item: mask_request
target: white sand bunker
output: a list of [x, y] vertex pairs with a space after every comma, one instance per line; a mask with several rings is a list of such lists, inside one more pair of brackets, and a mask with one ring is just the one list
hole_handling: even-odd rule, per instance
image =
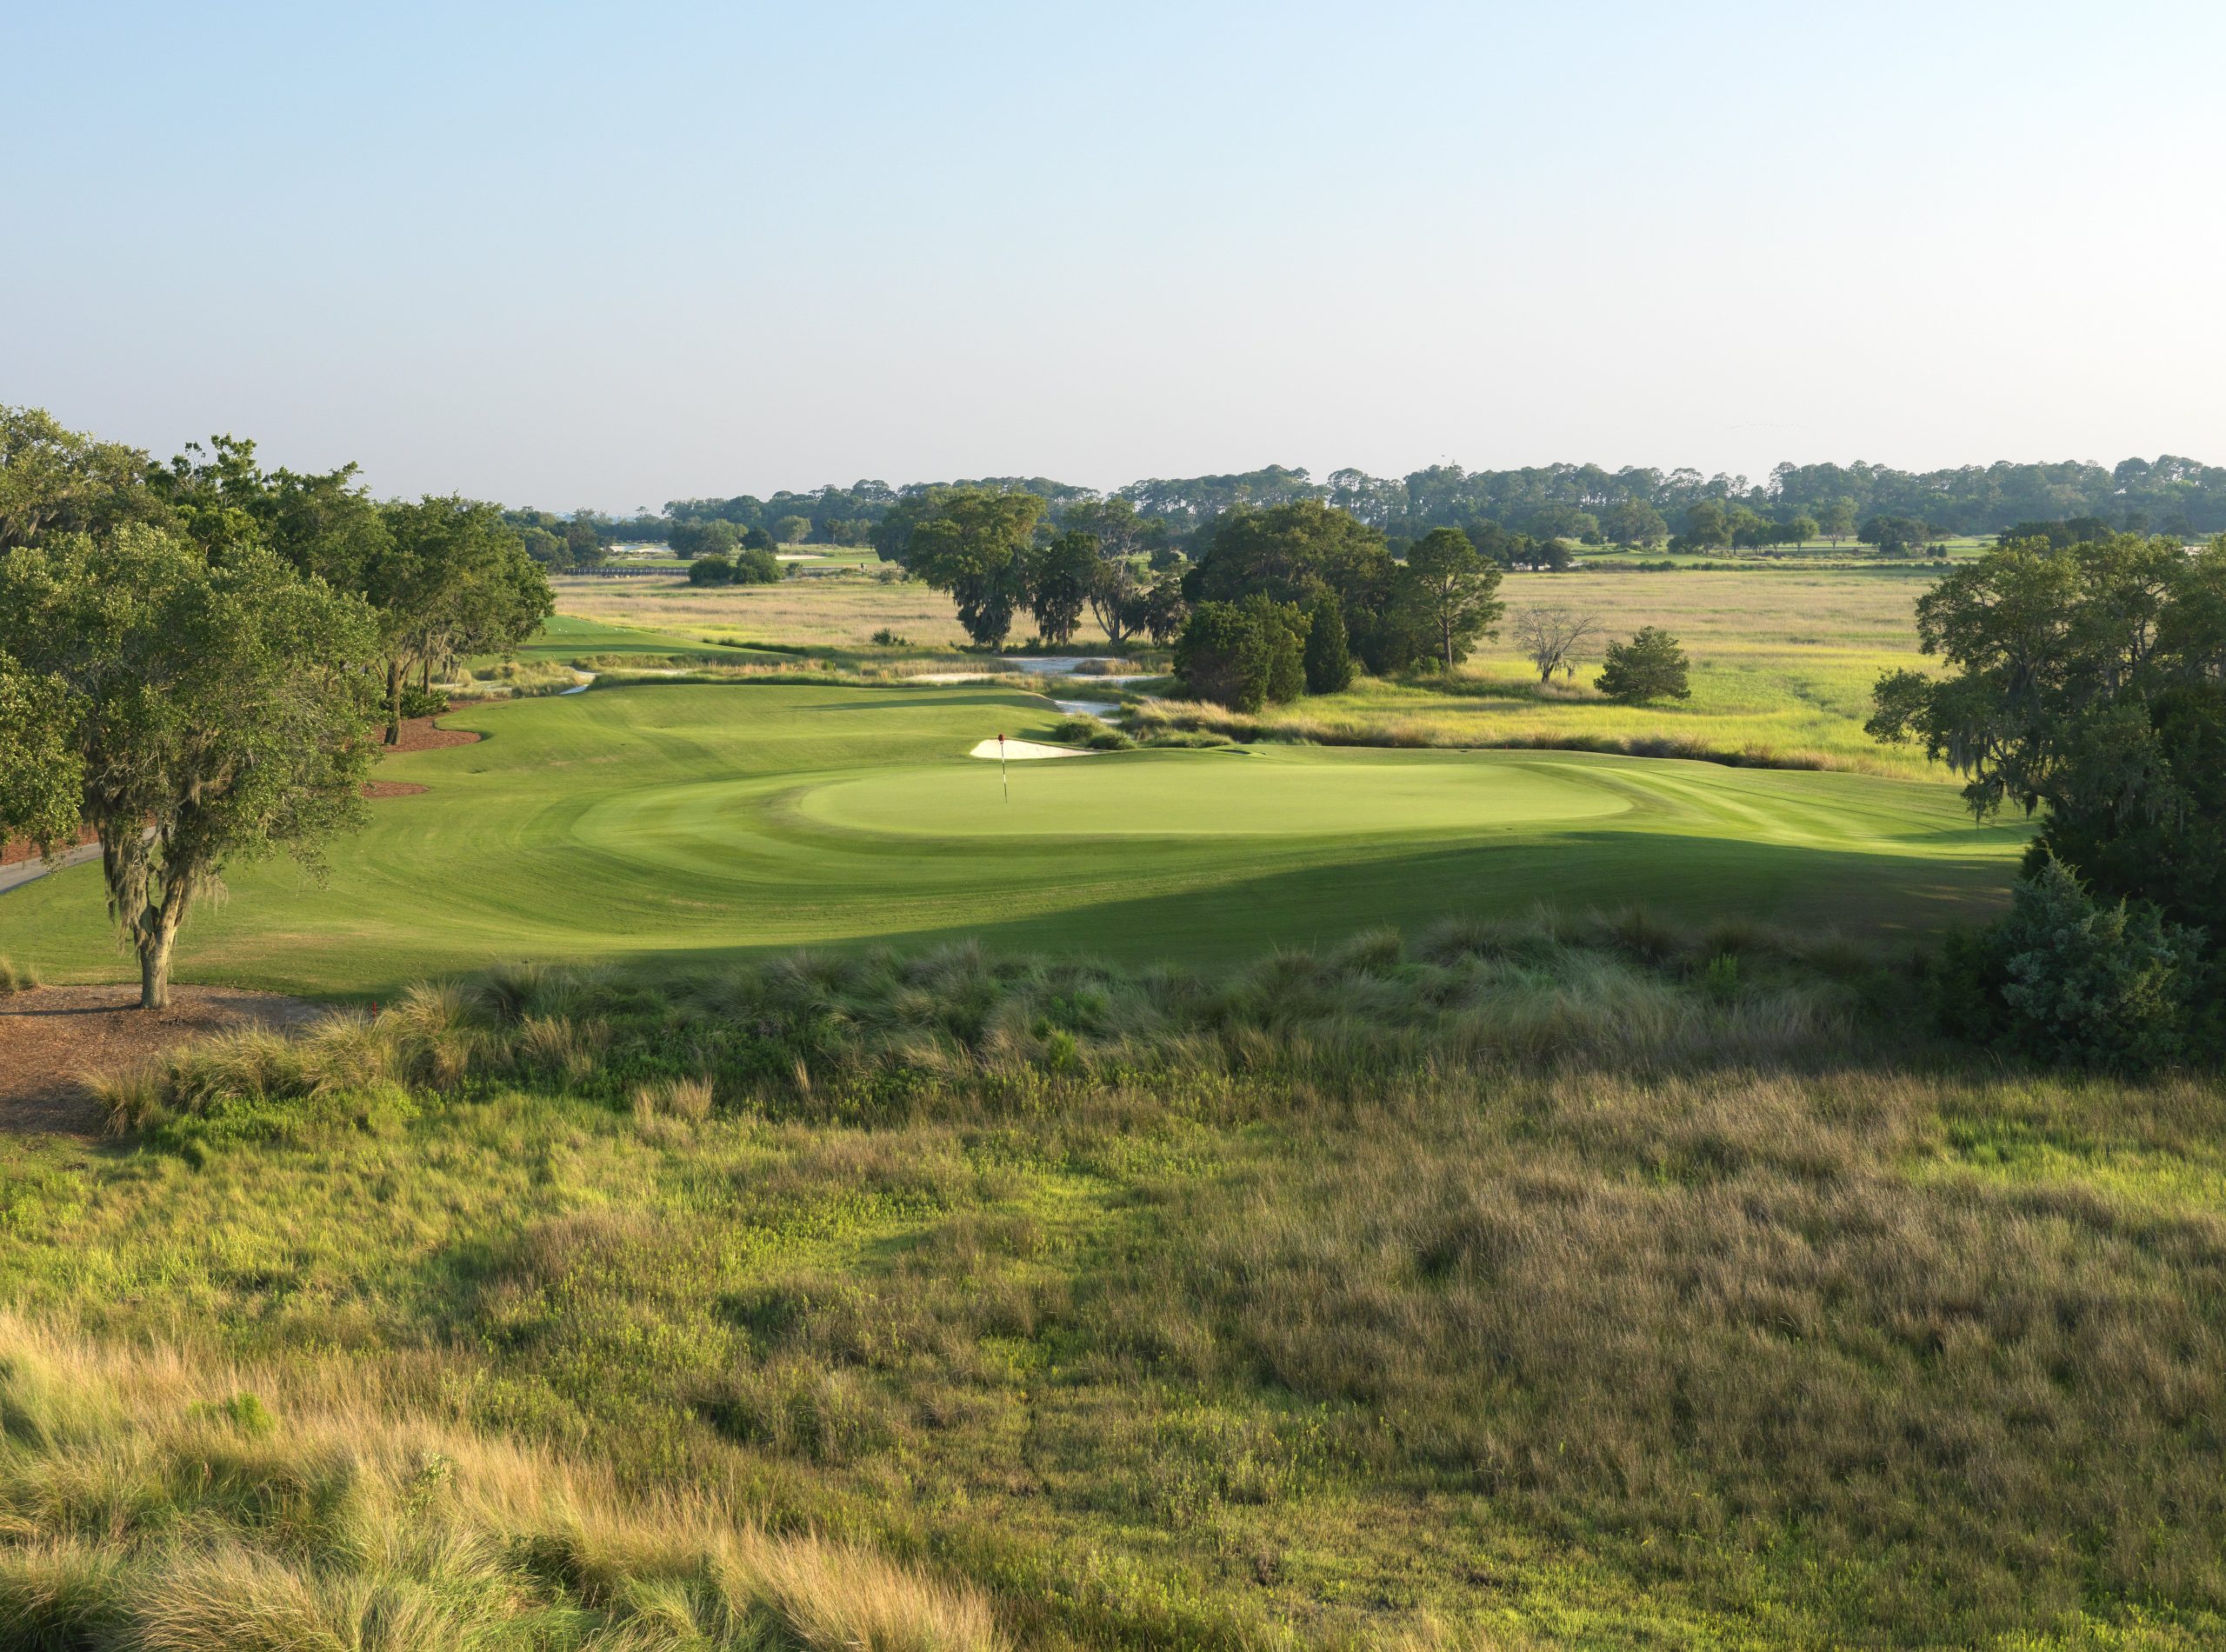
[[993, 737], [981, 742], [968, 753], [970, 757], [995, 760], [1002, 757], [1010, 760], [1028, 760], [1086, 756], [1098, 754], [1087, 750], [1020, 739], [1000, 739]]

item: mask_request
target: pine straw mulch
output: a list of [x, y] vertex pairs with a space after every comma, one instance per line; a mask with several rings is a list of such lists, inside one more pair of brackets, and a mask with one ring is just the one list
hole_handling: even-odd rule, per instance
[[307, 1026], [324, 1013], [322, 1007], [284, 996], [223, 988], [174, 987], [170, 1008], [154, 1014], [139, 1009], [137, 985], [49, 986], [0, 995], [0, 1135], [47, 1132], [93, 1136], [100, 1132], [101, 1117], [82, 1085], [85, 1076], [123, 1071], [190, 1040], [250, 1023], [289, 1029]]
[[403, 721], [400, 726], [400, 740], [394, 745], [381, 744], [379, 750], [391, 754], [451, 748], [477, 743], [483, 737], [480, 733], [438, 728], [434, 716]]

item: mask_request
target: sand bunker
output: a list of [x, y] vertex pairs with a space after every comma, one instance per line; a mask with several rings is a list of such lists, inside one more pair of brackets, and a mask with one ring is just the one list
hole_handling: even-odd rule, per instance
[[972, 757], [988, 759], [1028, 760], [1086, 756], [1097, 754], [1087, 750], [1020, 739], [999, 739], [993, 737], [980, 742], [969, 754]]

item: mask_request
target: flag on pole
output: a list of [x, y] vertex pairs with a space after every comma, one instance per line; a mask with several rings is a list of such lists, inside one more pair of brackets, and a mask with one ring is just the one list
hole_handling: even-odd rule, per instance
[[997, 736], [1000, 763], [1001, 782], [1003, 785], [1004, 801], [1010, 803], [1009, 771], [1007, 767], [1005, 736], [1001, 733]]

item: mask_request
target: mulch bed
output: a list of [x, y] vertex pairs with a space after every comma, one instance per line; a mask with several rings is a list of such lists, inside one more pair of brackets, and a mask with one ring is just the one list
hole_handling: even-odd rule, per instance
[[370, 782], [363, 787], [363, 796], [371, 800], [425, 794], [430, 789], [426, 785], [410, 783], [392, 782]]
[[477, 732], [438, 729], [435, 716], [405, 720], [400, 724], [400, 740], [395, 745], [381, 745], [380, 749], [389, 752], [407, 752], [451, 748], [477, 743], [483, 737]]
[[102, 1119], [80, 1082], [85, 1076], [123, 1071], [192, 1039], [250, 1023], [291, 1030], [306, 1026], [325, 1013], [321, 1007], [283, 996], [222, 988], [173, 987], [171, 1006], [158, 1013], [141, 1010], [137, 986], [51, 986], [0, 996], [0, 1134], [49, 1132], [88, 1136], [98, 1134]]

